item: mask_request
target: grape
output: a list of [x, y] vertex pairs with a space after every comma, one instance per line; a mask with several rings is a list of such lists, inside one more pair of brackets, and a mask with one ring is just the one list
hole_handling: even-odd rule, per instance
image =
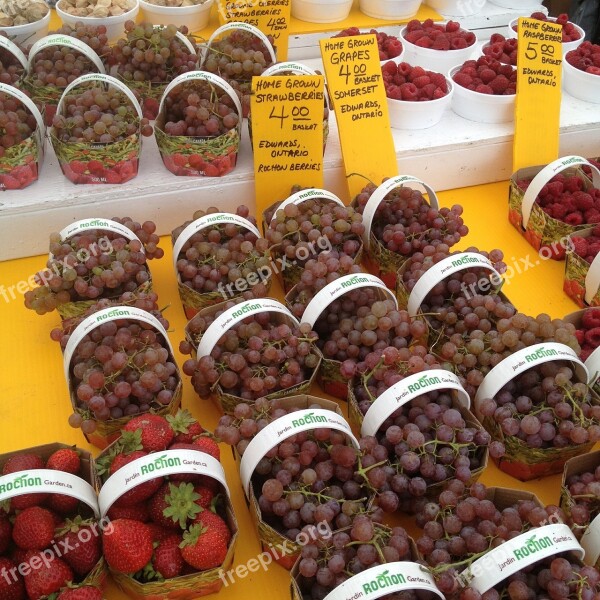
[[[25, 74], [25, 69], [18, 59], [7, 49], [3, 48], [0, 48], [0, 82], [9, 85], [15, 85], [22, 79]], [[5, 31], [1, 31], [0, 36], [8, 37]]]
[[568, 516], [568, 523], [579, 538], [581, 537], [586, 530], [590, 522], [594, 520], [600, 512], [600, 468], [593, 470], [588, 470], [570, 475], [566, 480], [563, 489], [566, 499], [565, 506]]
[[107, 30], [105, 25], [88, 25], [78, 21], [73, 26], [64, 22], [60, 28], [49, 32], [49, 34], [67, 35], [76, 38], [84, 43], [88, 46], [103, 60], [107, 59], [110, 53], [110, 47], [108, 43]]
[[4, 157], [11, 158], [11, 149], [32, 136], [37, 128], [37, 122], [29, 110], [22, 105], [21, 101], [6, 94], [0, 92], [0, 158]]

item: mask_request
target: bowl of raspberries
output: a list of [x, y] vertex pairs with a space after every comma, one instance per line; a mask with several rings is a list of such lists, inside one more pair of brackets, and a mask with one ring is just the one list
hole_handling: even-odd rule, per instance
[[470, 60], [450, 70], [450, 77], [455, 84], [455, 90], [452, 101], [452, 109], [460, 116], [469, 120], [484, 123], [500, 123], [509, 122], [514, 119], [514, 108], [515, 104], [517, 75], [516, 68], [510, 65], [506, 65], [482, 55], [478, 60]]
[[486, 56], [504, 64], [508, 64], [513, 66], [517, 66], [518, 41], [517, 38], [506, 38], [502, 34], [494, 33], [491, 37], [490, 41], [483, 45], [482, 49], [482, 53]]
[[443, 74], [426, 70], [418, 66], [414, 67], [404, 61], [398, 65], [390, 61], [382, 67], [383, 79], [386, 92], [391, 128], [415, 130], [429, 128], [440, 122], [444, 112], [450, 106], [454, 84]]
[[576, 98], [587, 102], [596, 103], [600, 103], [600, 45], [592, 43], [588, 41], [584, 41], [579, 47], [567, 53], [563, 71], [564, 87], [567, 93]]
[[473, 32], [463, 29], [457, 21], [450, 21], [443, 23], [436, 23], [430, 19], [422, 21], [414, 19], [401, 29], [400, 37], [405, 49], [405, 59], [408, 63], [445, 74], [453, 67], [471, 58], [475, 49], [477, 38]]

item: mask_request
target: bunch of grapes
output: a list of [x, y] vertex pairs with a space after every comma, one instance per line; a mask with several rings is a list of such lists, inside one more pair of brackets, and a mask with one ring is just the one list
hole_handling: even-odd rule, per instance
[[[4, 84], [15, 85], [22, 79], [25, 74], [25, 69], [19, 60], [6, 48], [0, 48], [0, 82]], [[3, 30], [0, 35], [7, 37], [5, 32]]]
[[137, 23], [128, 20], [125, 24], [125, 37], [120, 39], [111, 49], [108, 64], [116, 69], [117, 75], [131, 87], [142, 91], [145, 115], [152, 119], [156, 118], [159, 104], [156, 98], [152, 96], [152, 86], [158, 86], [159, 92], [169, 82], [179, 75], [196, 69], [198, 57], [177, 34], [188, 35], [187, 27], [183, 26], [179, 28], [173, 25], [161, 26], [156, 27], [149, 23]]
[[147, 137], [152, 135], [153, 131], [148, 119], [144, 118], [140, 119], [137, 112], [129, 99], [119, 90], [113, 87], [106, 88], [97, 85], [92, 87], [87, 86], [78, 90], [74, 90], [65, 97], [61, 113], [55, 115], [52, 122], [53, 128], [53, 135], [61, 142], [112, 143], [122, 141], [138, 132]]
[[240, 119], [232, 99], [226, 92], [205, 81], [193, 81], [176, 87], [165, 99], [164, 108], [164, 131], [169, 135], [174, 136], [217, 137], [237, 128]]
[[541, 364], [534, 367], [507, 383], [493, 398], [481, 398], [478, 408], [484, 417], [484, 425], [495, 434], [503, 438], [508, 448], [514, 451], [519, 448], [558, 449], [592, 443], [600, 441], [600, 407], [596, 402], [588, 385], [579, 381], [571, 367], [560, 361]]
[[[267, 453], [258, 464], [252, 478], [252, 484], [264, 520], [288, 538], [295, 539], [305, 524], [327, 522], [333, 530], [351, 525], [353, 516], [366, 511], [370, 495], [366, 488], [355, 480], [355, 473], [359, 470], [358, 451], [348, 444], [346, 436], [337, 430], [316, 427], [315, 429], [298, 433], [284, 440]], [[259, 398], [253, 406], [243, 403], [236, 406], [233, 415], [222, 416], [214, 434], [228, 444], [235, 445], [238, 451], [243, 454], [251, 439], [268, 424], [285, 415], [295, 412], [300, 408], [284, 408], [276, 401], [271, 402], [264, 398]], [[321, 405], [315, 404], [307, 409], [320, 409]]]
[[355, 260], [358, 256], [361, 249], [361, 236], [364, 231], [362, 216], [351, 207], [341, 206], [328, 199], [314, 199], [310, 198], [298, 204], [288, 204], [281, 210], [277, 209], [273, 219], [269, 220], [269, 214], [265, 215], [269, 224], [264, 236], [272, 246], [277, 246], [273, 250], [276, 255], [285, 256], [286, 261], [295, 267], [293, 275], [289, 274], [293, 269], [286, 269], [283, 273], [286, 293], [300, 280], [300, 267], [304, 268], [309, 259], [314, 258], [322, 252], [328, 253], [334, 250]]
[[[230, 83], [239, 94], [242, 102], [244, 117], [249, 116], [251, 81], [253, 76], [260, 76], [273, 62], [270, 51], [257, 36], [245, 30], [239, 29], [233, 31], [220, 39], [212, 42], [203, 58], [201, 69], [218, 75]], [[268, 41], [273, 49], [273, 38], [268, 35]]]
[[[200, 396], [207, 396], [217, 384], [224, 393], [246, 400], [253, 401], [263, 396], [281, 392], [310, 380], [321, 359], [316, 345], [317, 335], [305, 322], [299, 326], [282, 321], [277, 322], [269, 312], [265, 311], [251, 316], [235, 324], [224, 333], [209, 355], [190, 358], [183, 365], [183, 372], [191, 377], [194, 388]], [[180, 343], [180, 352], [194, 356], [199, 341], [211, 323], [226, 310], [234, 306], [235, 302], [230, 301], [219, 305], [219, 310], [210, 315], [199, 313], [189, 322], [187, 328], [190, 339]]]
[[[474, 483], [468, 488], [458, 479], [447, 484], [438, 501], [423, 504], [416, 516], [417, 525], [423, 529], [423, 534], [416, 539], [417, 547], [434, 574], [439, 589], [451, 600], [499, 600], [506, 597], [515, 600], [534, 598], [549, 598], [553, 599], [582, 598], [576, 595], [555, 595], [553, 589], [557, 584], [550, 584], [551, 580], [559, 577], [540, 577], [540, 571], [545, 570], [547, 564], [539, 563], [502, 582], [494, 589], [482, 595], [469, 586], [468, 568], [472, 563], [503, 543], [522, 533], [550, 523], [562, 522], [563, 512], [555, 506], [542, 507], [532, 499], [513, 500], [514, 496], [507, 498], [502, 494], [502, 490], [488, 489], [481, 483]], [[514, 584], [513, 580], [529, 584], [537, 593], [533, 595], [527, 592], [518, 596], [522, 584]], [[599, 580], [597, 572], [594, 581]]]
[[[402, 527], [389, 528], [373, 522], [367, 515], [357, 515], [351, 527], [334, 533], [328, 541], [318, 539], [307, 544], [302, 549], [298, 566], [299, 572], [296, 582], [301, 591], [303, 600], [322, 600], [337, 587], [353, 576], [375, 566], [394, 562], [415, 560], [412, 550], [412, 540]], [[401, 598], [405, 600], [431, 600], [434, 596], [429, 592], [415, 592], [407, 591], [400, 594], [381, 596], [386, 599]]]
[[90, 47], [103, 61], [107, 60], [110, 54], [110, 47], [108, 41], [107, 30], [105, 25], [89, 25], [82, 22], [76, 22], [73, 26], [64, 22], [58, 30], [50, 32], [52, 34], [67, 35], [78, 39]]
[[583, 535], [592, 521], [600, 514], [600, 467], [594, 468], [596, 469], [573, 474], [568, 477], [562, 490], [563, 497], [565, 501], [561, 504], [569, 518], [569, 525], [579, 538]]
[[21, 101], [7, 94], [2, 93], [0, 96], [0, 158], [4, 157], [8, 149], [31, 137], [37, 128], [37, 123], [34, 117], [28, 109], [22, 105]]
[[301, 274], [299, 282], [287, 296], [286, 301], [291, 311], [297, 318], [301, 318], [307, 306], [317, 293], [328, 285], [342, 276], [352, 274], [362, 273], [362, 268], [349, 256], [336, 250], [326, 253], [321, 253], [307, 261]]
[[[200, 293], [208, 293], [215, 292], [219, 286], [225, 286], [226, 293], [231, 297], [238, 296], [248, 288], [248, 276], [256, 278], [255, 285], [250, 286], [250, 297], [265, 297], [268, 290], [266, 276], [270, 271], [268, 243], [264, 238], [260, 238], [254, 233], [240, 226], [230, 223], [211, 225], [197, 231], [183, 245], [176, 264], [177, 271], [182, 284]], [[256, 225], [255, 219], [249, 215], [249, 209], [242, 204], [236, 211], [236, 215], [244, 218]], [[207, 215], [221, 212], [216, 208], [210, 207], [205, 211], [199, 210], [194, 213], [193, 221]], [[172, 238], [174, 243], [182, 232], [191, 222], [187, 222], [173, 231]], [[237, 288], [242, 282], [245, 284], [242, 289]]]
[[127, 217], [121, 218], [112, 218], [129, 229], [137, 236], [139, 240], [130, 240], [118, 233], [101, 229], [90, 229], [76, 234], [64, 241], [58, 233], [51, 233], [49, 250], [51, 255], [46, 264], [46, 269], [35, 276], [39, 287], [25, 293], [25, 306], [41, 314], [50, 312], [67, 303], [100, 298], [117, 298], [125, 292], [134, 292], [141, 286], [148, 283], [151, 277], [147, 265], [147, 260], [163, 257], [164, 251], [158, 247], [159, 238], [156, 234], [156, 225], [149, 220], [141, 224]]
[[[73, 354], [69, 369], [71, 390], [75, 411], [68, 420], [72, 427], [80, 427], [84, 433], [89, 434], [97, 430], [98, 422], [127, 417], [165, 407], [173, 401], [180, 379], [180, 375], [166, 338], [149, 324], [124, 317], [117, 320], [104, 322], [87, 334], [78, 344]], [[106, 299], [95, 304], [81, 317], [62, 324], [64, 328], [54, 330], [50, 336], [59, 343], [64, 351], [70, 337], [84, 318], [100, 310], [113, 305]], [[127, 294], [131, 305], [149, 309], [167, 330], [168, 323], [157, 309], [157, 294]]]

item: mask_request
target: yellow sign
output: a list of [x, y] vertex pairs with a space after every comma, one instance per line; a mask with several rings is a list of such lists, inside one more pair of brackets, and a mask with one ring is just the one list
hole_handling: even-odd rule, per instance
[[389, 119], [387, 101], [381, 71], [377, 41], [374, 34], [358, 36], [320, 40], [321, 50], [330, 93], [335, 111], [346, 175], [351, 196], [357, 195], [369, 180], [378, 186], [384, 179], [398, 174], [397, 159]]
[[559, 157], [560, 114], [562, 67], [562, 27], [554, 23], [525, 18], [520, 18], [518, 40], [518, 66], [515, 117], [515, 131], [513, 151], [513, 173], [522, 168], [551, 163]]
[[232, 21], [248, 23], [258, 28], [266, 35], [272, 36], [277, 53], [278, 60], [283, 61], [287, 60], [291, 11], [291, 0], [217, 0], [217, 8], [221, 25]]
[[323, 157], [324, 135], [323, 129], [324, 109], [324, 77], [319, 75], [281, 76], [254, 77], [252, 81], [251, 116], [257, 212], [259, 216], [271, 203], [288, 198], [292, 186], [323, 188]]

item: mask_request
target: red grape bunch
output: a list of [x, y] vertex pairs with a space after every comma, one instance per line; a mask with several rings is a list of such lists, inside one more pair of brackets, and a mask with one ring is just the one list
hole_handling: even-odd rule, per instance
[[573, 474], [566, 479], [562, 492], [565, 501], [561, 503], [568, 517], [568, 521], [570, 526], [579, 538], [584, 534], [590, 524], [600, 513], [600, 467], [596, 467], [595, 469]]
[[58, 307], [67, 303], [100, 298], [117, 298], [125, 292], [133, 292], [150, 281], [150, 273], [147, 266], [147, 260], [163, 257], [164, 251], [158, 247], [159, 238], [156, 232], [156, 225], [150, 221], [142, 223], [134, 221], [128, 217], [122, 218], [113, 217], [113, 221], [120, 223], [135, 234], [138, 239], [131, 240], [119, 233], [101, 229], [91, 229], [80, 232], [63, 241], [59, 233], [51, 233], [49, 248], [51, 255], [46, 264], [46, 269], [35, 276], [39, 287], [25, 293], [25, 306], [41, 314], [53, 311]]
[[286, 390], [310, 379], [321, 360], [316, 346], [317, 336], [305, 322], [299, 326], [282, 322], [278, 323], [268, 311], [254, 314], [235, 324], [224, 333], [209, 355], [199, 357], [195, 355], [198, 343], [212, 322], [226, 310], [236, 305], [234, 301], [219, 305], [219, 310], [211, 315], [199, 313], [187, 324], [190, 339], [180, 343], [180, 352], [196, 357], [187, 360], [183, 366], [184, 373], [191, 377], [194, 388], [200, 396], [208, 396], [217, 384], [226, 393], [246, 400], [253, 401], [263, 396]]
[[[24, 76], [26, 72], [26, 70], [22, 63], [6, 48], [0, 46], [0, 82], [4, 84], [13, 85], [17, 85]], [[8, 37], [3, 30], [0, 35], [4, 37]], [[18, 45], [17, 47], [22, 50]]]
[[1, 92], [0, 97], [0, 158], [4, 157], [8, 149], [19, 144], [32, 136], [37, 127], [37, 121], [29, 110], [17, 98]]
[[[245, 291], [236, 287], [242, 279], [246, 284], [244, 289], [248, 289], [247, 280], [254, 274], [258, 280], [243, 297], [248, 298], [266, 296], [268, 290], [265, 280], [266, 275], [271, 271], [268, 248], [268, 242], [251, 231], [233, 223], [223, 223], [208, 226], [197, 231], [185, 242], [179, 254], [176, 266], [182, 284], [200, 293], [218, 292], [219, 286], [229, 298], [240, 295]], [[249, 213], [249, 209], [241, 204], [234, 213], [256, 225], [256, 221]], [[211, 214], [222, 212], [214, 207], [209, 207], [206, 211], [201, 210], [194, 212], [193, 221]], [[172, 238], [174, 243], [191, 221], [188, 221], [173, 231]]]
[[87, 45], [104, 61], [108, 58], [111, 50], [108, 41], [107, 30], [105, 25], [89, 25], [82, 22], [76, 22], [73, 26], [66, 23], [56, 30], [49, 33], [52, 34], [67, 35], [78, 39]]

